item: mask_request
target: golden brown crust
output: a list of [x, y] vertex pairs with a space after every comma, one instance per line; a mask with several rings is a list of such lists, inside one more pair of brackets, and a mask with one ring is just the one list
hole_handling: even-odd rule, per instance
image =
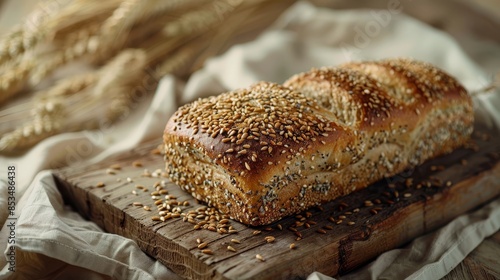
[[247, 88], [196, 101], [181, 107], [169, 121], [164, 132], [167, 168], [172, 180], [198, 199], [205, 201], [244, 223], [254, 225], [268, 224], [281, 218], [364, 187], [386, 176], [391, 176], [432, 157], [448, 152], [464, 143], [472, 131], [473, 114], [471, 100], [462, 86], [451, 77], [429, 64], [401, 59], [394, 59], [376, 62], [349, 63], [336, 68], [323, 68], [296, 75], [282, 85], [262, 82]]

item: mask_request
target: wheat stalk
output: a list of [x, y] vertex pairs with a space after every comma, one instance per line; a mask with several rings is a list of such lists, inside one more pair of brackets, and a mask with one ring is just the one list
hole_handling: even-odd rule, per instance
[[57, 98], [64, 98], [79, 92], [90, 86], [93, 86], [98, 80], [98, 72], [92, 72], [88, 73], [85, 73], [66, 79], [60, 81], [55, 85], [49, 89], [38, 94], [37, 97], [39, 101], [43, 101], [48, 99]]
[[159, 78], [167, 74], [177, 74], [181, 75], [180, 70], [187, 65], [189, 61], [191, 61], [202, 51], [200, 46], [199, 41], [194, 41], [196, 42], [190, 44], [179, 50], [171, 55], [160, 64], [156, 67], [155, 72], [156, 76]]
[[64, 119], [64, 111], [61, 103], [57, 103], [49, 102], [50, 103], [41, 104], [35, 107], [33, 111], [33, 119], [31, 122], [27, 123], [11, 132], [3, 136], [0, 140], [0, 151], [11, 151], [23, 149], [31, 146], [46, 138], [55, 134], [59, 131], [61, 124], [60, 120]]
[[144, 51], [139, 49], [128, 49], [123, 51], [118, 55], [107, 65], [100, 70], [102, 76], [96, 86], [95, 86], [93, 94], [98, 98], [106, 94], [109, 94], [113, 87], [128, 83], [132, 83], [136, 80], [138, 75], [142, 72], [146, 64], [146, 55]]
[[118, 34], [129, 29], [137, 19], [142, 18], [145, 13], [146, 7], [150, 6], [151, 2], [156, 2], [156, 0], [124, 0], [108, 19], [104, 22], [102, 28], [102, 32], [108, 35]]
[[[65, 39], [60, 43], [62, 52], [58, 50], [47, 55], [48, 58], [35, 71], [31, 80], [31, 84], [37, 84], [53, 71], [63, 64], [67, 64], [85, 56], [90, 61], [96, 62], [101, 61], [105, 61], [112, 57], [122, 48], [127, 47], [124, 43], [127, 36], [127, 31], [129, 26], [133, 25], [136, 19], [141, 17], [148, 3], [154, 0], [138, 1], [140, 0], [128, 0], [121, 3], [115, 0], [106, 3], [104, 7], [101, 5], [82, 5], [82, 9], [71, 9], [65, 12], [67, 13], [54, 19], [57, 23], [53, 35], [61, 41], [61, 36]], [[95, 23], [101, 17], [106, 21]], [[88, 25], [82, 25], [82, 22], [88, 22]]]
[[[19, 108], [11, 108], [15, 110], [5, 110], [1, 112], [3, 122], [7, 122], [16, 124], [21, 123], [19, 127], [10, 132], [2, 132], [2, 136], [0, 139], [0, 151], [7, 152], [28, 148], [44, 139], [60, 132], [63, 125], [70, 100], [68, 96], [80, 92], [97, 80], [95, 73], [88, 73], [64, 80], [47, 90], [37, 93], [36, 97], [32, 102], [20, 104]], [[24, 117], [28, 114], [22, 112], [32, 107], [30, 117], [27, 121], [22, 121], [19, 116]]]
[[3, 129], [0, 141], [0, 152], [13, 152], [27, 148], [52, 135], [62, 132], [96, 128], [115, 122], [128, 115], [131, 103], [140, 102], [145, 79], [154, 79], [153, 85], [165, 74], [174, 74], [180, 77], [186, 77], [200, 66], [207, 58], [219, 53], [235, 38], [265, 27], [259, 24], [262, 19], [271, 20], [287, 6], [282, 4], [294, 0], [273, 1], [265, 0], [117, 0], [72, 0], [68, 4], [57, 7], [35, 26], [24, 25], [13, 31], [0, 42], [0, 68], [3, 72], [0, 78], [0, 104], [10, 99], [23, 88], [43, 84], [54, 70], [79, 62], [88, 63], [95, 70], [62, 79], [47, 88], [34, 92], [30, 101], [0, 111], [0, 124], [8, 124], [13, 130]]
[[18, 62], [23, 59], [26, 52], [30, 50], [34, 50], [40, 42], [44, 41], [49, 36], [51, 28], [50, 24], [52, 16], [56, 15], [66, 5], [68, 1], [61, 0], [54, 3], [57, 5], [47, 5], [42, 2], [38, 4], [38, 8], [26, 17], [23, 25], [18, 26], [0, 42], [0, 65], [3, 65], [9, 62]]
[[164, 29], [164, 32], [167, 36], [172, 37], [188, 33], [197, 33], [201, 31], [206, 30], [223, 21], [228, 14], [240, 5], [242, 1], [238, 0], [233, 1], [227, 0], [220, 0], [210, 4], [206, 5], [199, 9], [188, 13], [184, 15], [177, 20], [168, 24]]
[[1, 104], [18, 93], [24, 86], [25, 82], [28, 78], [30, 73], [34, 66], [34, 63], [31, 61], [25, 61], [13, 69], [4, 73], [0, 77], [0, 104]]
[[91, 25], [97, 23], [102, 25], [103, 21], [110, 17], [115, 9], [120, 5], [121, 0], [107, 0], [103, 1], [97, 0], [74, 0], [73, 3], [61, 11], [47, 22], [47, 28], [49, 28], [54, 40], [60, 40], [79, 30], [85, 29], [89, 24]]
[[[103, 106], [108, 107], [103, 110], [108, 112], [104, 115], [107, 121], [112, 122], [127, 111], [133, 92], [131, 87], [143, 78], [142, 72], [146, 62], [145, 53], [140, 50], [125, 50], [99, 71], [94, 73], [86, 73], [56, 85], [50, 89], [40, 93], [35, 103], [37, 104], [31, 114], [32, 118], [17, 129], [4, 135], [0, 140], [0, 151], [7, 152], [26, 148], [61, 131], [69, 131], [76, 130], [82, 127], [82, 120], [88, 119], [92, 124], [90, 128], [97, 128], [98, 124], [94, 113], [95, 107]], [[83, 92], [84, 96], [78, 96]], [[71, 115], [66, 113], [71, 111]]]
[[35, 93], [34, 98], [27, 102], [12, 106], [0, 111], [0, 124], [4, 129], [0, 130], [0, 135], [8, 133], [11, 128], [23, 123], [23, 119], [27, 116], [34, 116], [29, 111], [38, 104], [54, 102], [58, 103], [63, 100], [74, 94], [82, 91], [95, 84], [98, 79], [98, 72], [92, 72], [88, 73], [85, 73], [66, 79], [60, 81], [50, 88]]
[[493, 78], [491, 82], [485, 86], [477, 90], [470, 92], [471, 97], [472, 96], [476, 96], [488, 93], [495, 90], [500, 89], [500, 71], [493, 76]]
[[97, 128], [103, 125], [111, 124], [119, 118], [128, 113], [129, 106], [134, 100], [134, 90], [136, 86], [144, 77], [143, 69], [145, 65], [146, 60], [144, 51], [135, 49], [124, 50], [105, 66], [98, 71], [99, 80], [91, 87], [82, 92], [86, 96], [76, 95], [68, 101], [67, 106], [72, 108], [72, 115], [67, 117], [63, 126], [65, 131], [82, 129], [82, 124], [86, 124], [85, 129], [90, 129]]
[[22, 38], [24, 33], [21, 27], [18, 27], [12, 31], [4, 37], [4, 38], [0, 43], [0, 65], [5, 63], [12, 59], [12, 58], [17, 56], [23, 49], [23, 42]]

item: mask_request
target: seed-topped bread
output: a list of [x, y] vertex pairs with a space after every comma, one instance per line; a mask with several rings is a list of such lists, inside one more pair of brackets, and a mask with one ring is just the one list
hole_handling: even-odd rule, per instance
[[449, 152], [466, 142], [472, 132], [473, 120], [472, 102], [466, 91], [458, 82], [442, 71], [428, 64], [404, 59], [394, 59], [375, 62], [349, 63], [338, 67], [316, 69], [294, 76], [282, 85], [262, 81], [250, 87], [195, 101], [180, 108], [168, 122], [164, 134], [166, 169], [172, 180], [199, 200], [203, 201], [245, 224], [254, 225], [268, 224], [283, 217], [350, 193], [385, 177], [394, 175], [425, 160]]

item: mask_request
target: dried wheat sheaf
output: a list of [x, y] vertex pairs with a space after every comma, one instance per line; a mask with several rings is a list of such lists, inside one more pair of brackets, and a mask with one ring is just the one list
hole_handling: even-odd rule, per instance
[[28, 149], [49, 136], [64, 132], [101, 128], [126, 117], [132, 104], [141, 100], [137, 96], [154, 91], [156, 84], [163, 75], [172, 74], [184, 79], [201, 66], [206, 59], [220, 53], [236, 42], [253, 38], [277, 18], [294, 0], [108, 0], [58, 0], [41, 2], [22, 24], [14, 28], [0, 40], [0, 153], [15, 153]]

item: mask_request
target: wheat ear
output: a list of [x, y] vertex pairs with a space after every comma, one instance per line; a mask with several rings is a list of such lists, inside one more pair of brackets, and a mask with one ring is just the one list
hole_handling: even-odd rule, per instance
[[33, 61], [25, 61], [13, 69], [10, 69], [6, 72], [0, 75], [0, 104], [1, 104], [17, 94], [24, 86], [26, 81], [29, 77], [30, 73], [34, 67]]
[[102, 111], [107, 122], [113, 122], [128, 111], [130, 103], [134, 101], [134, 91], [139, 83], [144, 78], [143, 71], [146, 60], [146, 54], [141, 50], [124, 50], [105, 66], [98, 71], [80, 75], [57, 84], [48, 90], [39, 93], [30, 119], [18, 128], [2, 136], [0, 140], [0, 152], [8, 153], [28, 148], [48, 137], [64, 131], [75, 131], [90, 123], [86, 128], [97, 128], [103, 115], [98, 113]]
[[30, 122], [3, 136], [0, 140], [0, 152], [12, 152], [30, 147], [44, 139], [57, 133], [58, 133], [61, 127], [61, 122], [64, 118], [64, 110], [61, 103], [48, 102], [50, 103], [41, 104], [35, 107], [33, 111], [33, 120]]

